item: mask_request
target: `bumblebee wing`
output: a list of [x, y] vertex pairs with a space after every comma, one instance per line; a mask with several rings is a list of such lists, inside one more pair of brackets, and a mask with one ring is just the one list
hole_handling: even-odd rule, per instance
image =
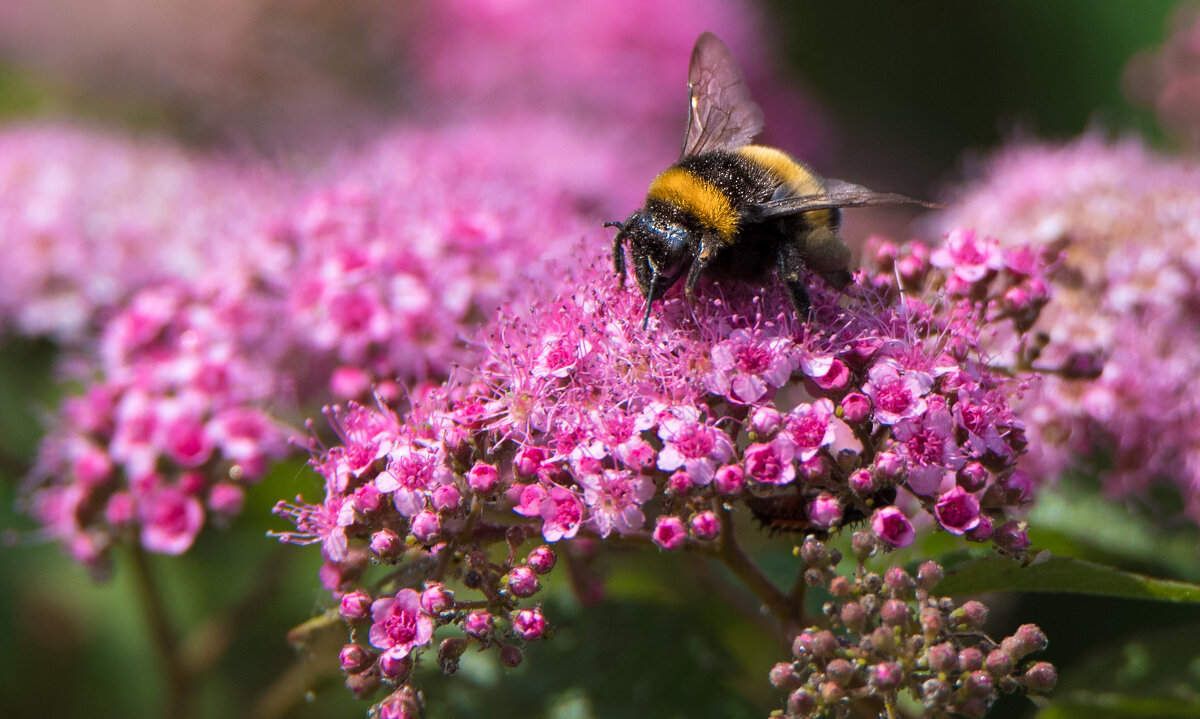
[[750, 97], [748, 88], [736, 61], [724, 43], [712, 33], [704, 32], [697, 40], [690, 60], [688, 116], [681, 158], [716, 150], [741, 147], [747, 144], [763, 127], [763, 112]]
[[944, 208], [945, 205], [915, 199], [896, 193], [881, 193], [862, 186], [838, 180], [826, 180], [826, 188], [823, 193], [779, 198], [748, 207], [743, 214], [743, 218], [747, 221], [753, 222], [815, 210], [895, 204], [915, 204], [934, 209]]

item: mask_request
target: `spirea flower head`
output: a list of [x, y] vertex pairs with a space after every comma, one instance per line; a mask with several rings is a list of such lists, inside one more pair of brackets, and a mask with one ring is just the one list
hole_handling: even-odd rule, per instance
[[[140, 289], [160, 281], [197, 281], [207, 272], [228, 271], [252, 261], [259, 243], [247, 241], [256, 226], [280, 207], [286, 193], [266, 168], [243, 166], [216, 158], [199, 158], [166, 141], [135, 141], [99, 132], [64, 126], [9, 128], [0, 133], [0, 234], [4, 237], [5, 259], [0, 268], [0, 333], [15, 331], [32, 336], [45, 336], [76, 344], [94, 332], [97, 315], [126, 302]], [[224, 237], [241, 237], [240, 242], [223, 242]]]
[[[539, 583], [524, 581], [515, 542], [534, 535], [551, 544], [583, 539], [601, 542], [617, 537], [674, 551], [703, 550], [725, 537], [729, 503], [744, 502], [761, 523], [775, 530], [827, 533], [862, 520], [890, 547], [910, 543], [918, 514], [960, 536], [986, 519], [999, 527], [1019, 502], [1002, 488], [1025, 444], [1022, 426], [1004, 400], [1018, 383], [991, 370], [977, 351], [982, 328], [1013, 324], [1005, 313], [988, 314], [989, 298], [1013, 281], [1011, 277], [979, 277], [966, 295], [930, 294], [919, 305], [899, 302], [901, 295], [874, 275], [860, 274], [856, 299], [839, 306], [833, 293], [815, 284], [813, 321], [797, 322], [781, 289], [704, 283], [695, 302], [674, 291], [652, 308], [649, 329], [643, 331], [644, 301], [635, 291], [618, 286], [605, 253], [579, 248], [582, 265], [561, 264], [532, 278], [523, 301], [503, 306], [481, 336], [481, 361], [444, 384], [411, 392], [405, 408], [348, 406], [330, 413], [343, 442], [312, 460], [325, 480], [325, 497], [317, 504], [281, 504], [278, 509], [299, 527], [284, 539], [321, 543], [336, 595], [358, 588], [361, 551], [371, 552], [371, 537], [383, 527], [407, 531], [409, 549], [400, 557], [375, 555], [380, 564], [413, 563], [413, 582], [456, 582], [455, 601], [465, 607], [487, 606], [486, 627], [477, 612], [442, 612], [437, 625], [456, 625], [460, 642], [496, 648], [527, 635], [517, 613], [536, 599]], [[712, 381], [713, 372], [728, 371], [714, 347], [764, 347], [784, 369], [767, 371], [779, 391], [755, 395], [743, 384]], [[439, 505], [437, 492], [451, 486], [470, 503]], [[986, 470], [958, 488], [957, 476], [968, 461]], [[355, 506], [357, 496], [381, 497], [368, 509]], [[928, 277], [952, 277], [951, 267], [928, 269]], [[856, 407], [849, 422], [841, 402], [849, 397]], [[487, 545], [502, 541], [511, 549], [489, 553]], [[433, 516], [438, 519], [436, 535], [424, 527]], [[1011, 541], [1001, 548], [1020, 554]]]
[[240, 512], [244, 486], [261, 478], [271, 462], [286, 454], [287, 430], [264, 411], [264, 403], [279, 387], [274, 376], [244, 351], [242, 333], [259, 337], [253, 314], [238, 293], [196, 296], [173, 284], [142, 291], [108, 323], [101, 345], [102, 379], [65, 403], [59, 422], [43, 443], [29, 487], [29, 506], [49, 537], [61, 542], [74, 559], [99, 570], [103, 569], [109, 546], [119, 541], [130, 524], [139, 527], [141, 545], [152, 551], [177, 555], [187, 550], [211, 514], [223, 521]]
[[[837, 560], [810, 562], [810, 572], [819, 584], [829, 587], [834, 599], [823, 606], [823, 623], [803, 629], [793, 640], [791, 661], [778, 663], [770, 672], [771, 684], [787, 693], [785, 716], [799, 718], [827, 716], [866, 696], [883, 703], [888, 715], [898, 712], [902, 693], [923, 704], [927, 716], [949, 713], [974, 717], [984, 716], [1000, 694], [1019, 692], [1041, 693], [1052, 689], [1058, 676], [1050, 663], [1027, 661], [1027, 656], [1046, 647], [1046, 636], [1033, 624], [1022, 625], [1013, 635], [997, 641], [981, 632], [988, 608], [979, 601], [970, 601], [957, 608], [950, 599], [932, 593], [937, 581], [920, 581], [931, 574], [940, 578], [942, 568], [928, 561], [916, 581], [898, 566], [889, 569], [885, 578], [866, 570], [862, 559], [852, 577], [840, 576], [832, 569]], [[823, 556], [808, 538], [802, 556]], [[855, 536], [855, 546], [865, 543]]]
[[[1092, 135], [1067, 144], [1014, 147], [994, 157], [982, 178], [964, 190], [964, 200], [949, 213], [946, 223], [966, 223], [998, 238], [1013, 267], [1024, 261], [1015, 243], [1028, 243], [1035, 253], [1053, 252], [1063, 257], [1048, 276], [1057, 290], [1039, 325], [1046, 337], [1028, 347], [1023, 361], [1043, 374], [1016, 405], [1030, 433], [1030, 454], [1024, 459], [1032, 477], [1054, 477], [1076, 462], [1094, 460], [1107, 492], [1115, 496], [1140, 496], [1159, 481], [1175, 483], [1192, 520], [1200, 521], [1200, 501], [1195, 489], [1200, 474], [1200, 397], [1193, 389], [1200, 366], [1200, 319], [1197, 315], [1200, 231], [1200, 173], [1193, 164], [1156, 156], [1134, 139], [1111, 143]], [[977, 446], [995, 441], [985, 429], [973, 430]], [[986, 425], [990, 408], [977, 408]], [[969, 425], [976, 420], [958, 412]]]

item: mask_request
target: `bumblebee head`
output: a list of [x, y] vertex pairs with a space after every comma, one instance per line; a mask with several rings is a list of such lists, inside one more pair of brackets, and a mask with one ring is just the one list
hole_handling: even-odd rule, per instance
[[679, 279], [689, 266], [694, 256], [690, 232], [681, 224], [658, 217], [644, 209], [632, 214], [624, 224], [609, 223], [620, 228], [614, 239], [614, 265], [623, 283], [625, 272], [624, 246], [628, 243], [632, 257], [634, 274], [641, 293], [648, 304], [661, 297]]

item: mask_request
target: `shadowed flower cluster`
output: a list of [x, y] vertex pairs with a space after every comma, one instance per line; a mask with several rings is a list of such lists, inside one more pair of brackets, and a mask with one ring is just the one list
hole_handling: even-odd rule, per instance
[[803, 630], [793, 639], [793, 661], [779, 663], [770, 671], [771, 684], [789, 693], [785, 717], [796, 718], [828, 716], [864, 699], [883, 704], [880, 716], [899, 716], [901, 693], [920, 701], [927, 716], [957, 715], [983, 717], [1000, 694], [1022, 691], [1038, 694], [1050, 691], [1058, 679], [1054, 666], [1046, 662], [1028, 662], [1027, 656], [1047, 647], [1046, 635], [1034, 624], [1022, 625], [1014, 634], [996, 642], [983, 632], [989, 608], [975, 599], [956, 606], [950, 598], [933, 594], [944, 572], [933, 560], [922, 563], [915, 578], [900, 567], [892, 567], [883, 575], [865, 570], [865, 561], [876, 552], [876, 539], [868, 532], [857, 532], [851, 542], [858, 563], [852, 576], [839, 575], [835, 570], [841, 559], [839, 552], [808, 536], [799, 552], [807, 567], [805, 578], [810, 584], [826, 587], [834, 599], [824, 605], [820, 622]]
[[[388, 591], [421, 590], [453, 580], [477, 598], [465, 599], [512, 635], [528, 605], [513, 601], [519, 543], [533, 533], [552, 543], [578, 538], [615, 539], [712, 554], [732, 537], [730, 506], [744, 503], [759, 522], [774, 530], [825, 533], [864, 519], [883, 546], [900, 547], [913, 541], [914, 522], [930, 520], [948, 532], [1020, 555], [1028, 545], [1024, 525], [1008, 514], [1029, 499], [1029, 479], [1015, 465], [1025, 446], [1023, 427], [1006, 400], [1019, 383], [992, 369], [979, 353], [981, 331], [995, 328], [1023, 336], [1001, 299], [1014, 288], [1041, 277], [1042, 261], [977, 270], [973, 253], [949, 254], [944, 266], [927, 268], [928, 287], [945, 286], [962, 269], [955, 293], [929, 289], [923, 298], [906, 297], [888, 283], [894, 267], [861, 276], [847, 308], [819, 287], [812, 321], [800, 324], [788, 311], [766, 314], [764, 307], [790, 307], [780, 291], [707, 285], [695, 303], [673, 293], [652, 312], [649, 331], [642, 330], [643, 300], [614, 281], [606, 256], [557, 269], [534, 282], [524, 305], [504, 307], [484, 334], [479, 365], [444, 385], [412, 393], [402, 411], [353, 405], [330, 413], [342, 443], [320, 452], [313, 462], [325, 481], [325, 497], [319, 504], [280, 504], [276, 510], [297, 524], [283, 539], [322, 546], [323, 582], [339, 598], [359, 590], [373, 563], [398, 564]], [[479, 619], [459, 611], [450, 639], [479, 644]], [[497, 558], [487, 551], [494, 543], [506, 548]]]

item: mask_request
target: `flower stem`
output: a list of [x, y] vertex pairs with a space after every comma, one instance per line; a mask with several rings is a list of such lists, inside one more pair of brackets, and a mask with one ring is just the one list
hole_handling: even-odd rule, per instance
[[170, 719], [186, 719], [190, 717], [192, 704], [191, 698], [192, 678], [183, 661], [178, 638], [167, 615], [162, 593], [153, 575], [148, 556], [140, 544], [132, 542], [130, 554], [132, 561], [134, 582], [156, 655], [165, 675], [166, 703], [164, 716]]
[[798, 606], [766, 577], [742, 550], [735, 540], [732, 513], [728, 507], [718, 506], [717, 511], [721, 527], [716, 549], [715, 556], [746, 585], [780, 623], [783, 634], [789, 635], [799, 630], [802, 618]]

